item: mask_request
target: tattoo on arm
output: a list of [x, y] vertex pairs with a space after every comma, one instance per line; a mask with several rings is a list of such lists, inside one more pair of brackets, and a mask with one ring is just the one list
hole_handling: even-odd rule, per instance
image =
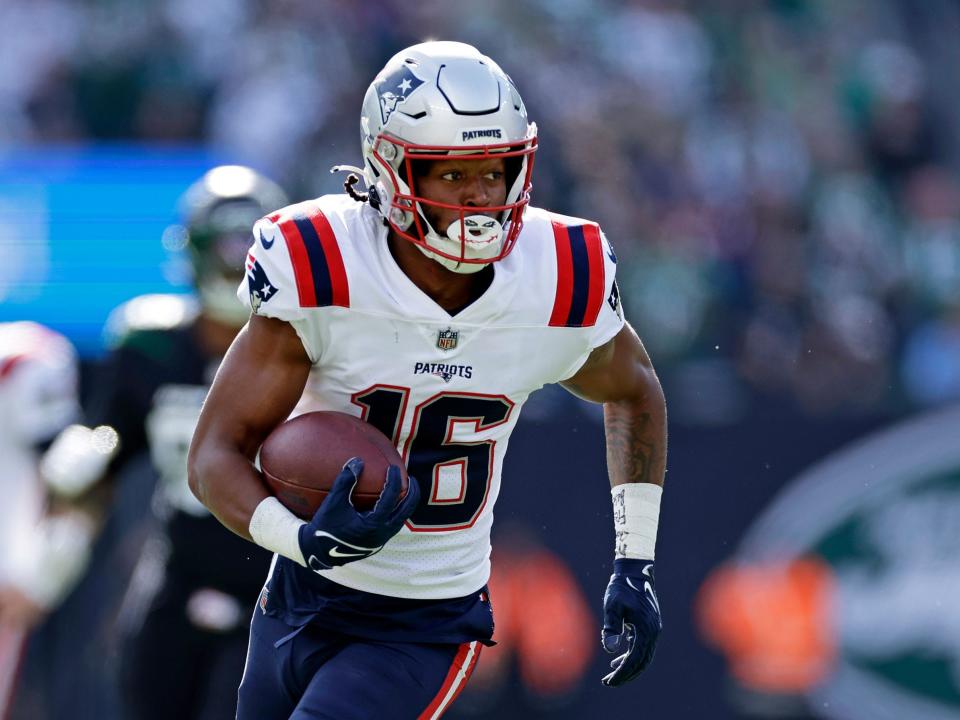
[[617, 403], [607, 403], [604, 407], [607, 461], [611, 484], [613, 486], [629, 482], [646, 482], [662, 485], [665, 453], [664, 429], [649, 412], [638, 412]]

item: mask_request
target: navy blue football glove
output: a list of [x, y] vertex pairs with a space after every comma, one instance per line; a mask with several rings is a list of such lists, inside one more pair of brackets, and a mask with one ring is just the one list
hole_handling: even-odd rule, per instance
[[398, 503], [402, 487], [401, 470], [398, 466], [389, 466], [384, 487], [374, 508], [366, 512], [356, 511], [350, 500], [350, 495], [363, 469], [363, 461], [356, 456], [348, 461], [336, 479], [329, 493], [310, 522], [300, 527], [298, 540], [300, 549], [310, 568], [317, 572], [366, 558], [378, 552], [390, 538], [399, 532], [405, 521], [415, 511], [420, 496], [418, 483], [410, 477], [406, 496]]
[[654, 568], [652, 560], [618, 559], [614, 561], [614, 572], [608, 584], [604, 598], [604, 624], [602, 632], [602, 641], [605, 651], [619, 654], [610, 664], [614, 670], [601, 680], [606, 686], [616, 687], [632, 679], [642, 672], [651, 662], [662, 625], [659, 603], [654, 588]]

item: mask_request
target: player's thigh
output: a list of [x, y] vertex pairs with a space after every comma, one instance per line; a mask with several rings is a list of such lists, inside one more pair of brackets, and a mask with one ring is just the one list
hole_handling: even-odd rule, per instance
[[276, 647], [275, 642], [281, 638], [279, 623], [255, 610], [250, 631], [244, 669], [238, 691], [237, 720], [286, 720], [295, 707], [298, 698], [295, 689], [290, 684], [284, 672], [284, 659], [290, 648], [284, 646]]
[[315, 633], [300, 632], [278, 620], [264, 615], [256, 610], [251, 625], [245, 665], [238, 692], [237, 720], [288, 720], [315, 673], [340, 647], [336, 642]]
[[479, 641], [462, 645], [356, 642], [345, 647], [316, 671], [290, 720], [411, 720], [440, 717], [466, 683], [479, 655], [481, 646]]

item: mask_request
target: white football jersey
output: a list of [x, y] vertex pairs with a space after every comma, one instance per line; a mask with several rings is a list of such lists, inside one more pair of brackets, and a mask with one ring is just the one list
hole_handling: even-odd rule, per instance
[[323, 572], [326, 577], [350, 588], [403, 598], [429, 599], [465, 596], [484, 586], [489, 576], [490, 532], [507, 443], [528, 395], [544, 385], [569, 378], [580, 368], [592, 350], [611, 339], [624, 325], [615, 281], [615, 256], [596, 224], [530, 207], [513, 253], [494, 265], [494, 280], [482, 296], [453, 316], [435, 303], [402, 272], [388, 249], [386, 228], [373, 208], [342, 195], [322, 197], [286, 208], [259, 221], [254, 229], [255, 242], [247, 258], [247, 279], [237, 294], [255, 313], [292, 323], [314, 365], [308, 390], [319, 408], [359, 415], [392, 438], [421, 489], [421, 504], [402, 530], [375, 556]]
[[30, 322], [0, 323], [0, 456], [3, 460], [3, 471], [0, 475], [0, 491], [4, 500], [0, 507], [0, 581], [14, 571], [18, 564], [29, 560], [34, 539], [34, 527], [42, 512], [45, 492], [39, 473], [39, 457], [35, 445], [52, 438], [79, 416], [77, 357], [74, 348], [65, 337], [41, 325]]

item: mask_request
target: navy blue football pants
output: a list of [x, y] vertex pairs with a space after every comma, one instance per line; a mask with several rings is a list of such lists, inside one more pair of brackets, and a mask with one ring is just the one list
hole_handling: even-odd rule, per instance
[[467, 682], [480, 653], [481, 643], [447, 644], [422, 644], [374, 641], [339, 635], [310, 624], [298, 631], [281, 621], [263, 614], [257, 609], [252, 622], [246, 664], [239, 691], [237, 720], [423, 720], [441, 717]]

